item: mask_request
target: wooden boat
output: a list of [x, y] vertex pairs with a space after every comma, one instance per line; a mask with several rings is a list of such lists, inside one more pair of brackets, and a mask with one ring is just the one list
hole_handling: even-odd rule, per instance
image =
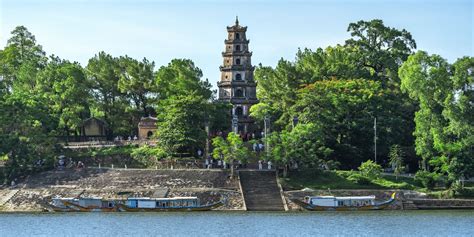
[[51, 199], [51, 202], [45, 205], [45, 210], [51, 212], [112, 212], [117, 211], [116, 203], [123, 202], [119, 200], [106, 200], [101, 198], [97, 198], [91, 197], [93, 198], [55, 198]]
[[204, 205], [200, 205], [198, 197], [186, 197], [164, 198], [156, 198], [142, 197], [140, 198], [132, 197], [125, 199], [113, 199], [91, 198], [53, 198], [50, 204], [46, 205], [45, 210], [51, 212], [141, 212], [146, 211], [146, 212], [169, 211], [207, 211], [221, 206], [225, 203], [222, 200], [211, 204]]
[[169, 211], [208, 211], [215, 208], [222, 206], [224, 204], [222, 200], [211, 204], [204, 205], [200, 205], [198, 197], [176, 197], [174, 198], [129, 198], [125, 204], [117, 204], [119, 211], [136, 212], [146, 212]]
[[396, 201], [395, 197], [397, 193], [392, 193], [391, 198], [385, 201], [377, 203], [375, 200], [375, 196], [353, 196], [345, 197], [323, 196], [308, 196], [304, 198], [304, 202], [298, 199], [291, 200], [304, 209], [311, 211], [347, 211], [370, 210], [379, 210], [384, 209]]

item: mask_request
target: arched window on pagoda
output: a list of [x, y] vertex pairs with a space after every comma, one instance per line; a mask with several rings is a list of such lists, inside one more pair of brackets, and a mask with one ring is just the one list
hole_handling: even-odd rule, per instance
[[240, 34], [238, 33], [236, 33], [236, 39], [240, 39]]
[[236, 45], [236, 49], [235, 47], [236, 51], [241, 51], [241, 49], [240, 45]]
[[241, 61], [240, 59], [236, 59], [236, 64], [239, 65], [240, 65]]
[[235, 97], [244, 97], [243, 92], [243, 90], [241, 89], [236, 89], [235, 93]]
[[242, 107], [237, 107], [235, 111], [236, 115], [240, 117], [241, 116], [243, 115], [243, 111]]
[[240, 73], [237, 73], [235, 77], [235, 80], [242, 80], [242, 77]]

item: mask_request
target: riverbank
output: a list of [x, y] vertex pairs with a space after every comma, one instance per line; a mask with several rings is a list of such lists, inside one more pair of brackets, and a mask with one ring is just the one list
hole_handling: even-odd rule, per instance
[[30, 176], [15, 187], [0, 189], [0, 211], [7, 212], [33, 212], [42, 211], [44, 206], [52, 197], [75, 197], [80, 195], [87, 197], [120, 198], [120, 193], [130, 193], [134, 196], [141, 197], [156, 197], [195, 196], [199, 198], [202, 204], [214, 202], [226, 197], [227, 203], [219, 210], [243, 210], [243, 201], [237, 180], [229, 180], [229, 172], [222, 170], [167, 170], [133, 169], [83, 169], [79, 170], [69, 169], [61, 171], [48, 171]]
[[[53, 197], [79, 197], [125, 198], [121, 194], [131, 194], [138, 197], [160, 197], [195, 196], [199, 198], [202, 204], [215, 202], [223, 198], [227, 200], [226, 204], [216, 210], [231, 211], [245, 211], [246, 209], [241, 186], [238, 178], [230, 179], [228, 170], [214, 169], [161, 170], [149, 169], [125, 169], [90, 168], [86, 169], [68, 169], [61, 171], [49, 171], [36, 174], [28, 177], [24, 180], [20, 180], [16, 187], [8, 187], [0, 188], [0, 212], [37, 212], [42, 211], [44, 206]], [[401, 189], [378, 189], [374, 188], [364, 189], [339, 189], [325, 188], [313, 189], [309, 188], [295, 189], [283, 183], [283, 188], [280, 193], [289, 211], [297, 211], [302, 210], [290, 200], [295, 199], [302, 199], [306, 196], [326, 195], [343, 196], [356, 196], [375, 195], [378, 200], [387, 200], [393, 192], [397, 192], [397, 202], [388, 208], [394, 210], [439, 209], [453, 209], [474, 208], [474, 199], [435, 199], [420, 191]]]

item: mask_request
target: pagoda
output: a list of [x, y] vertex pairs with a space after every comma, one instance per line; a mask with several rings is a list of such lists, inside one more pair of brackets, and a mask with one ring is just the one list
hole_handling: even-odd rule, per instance
[[232, 117], [237, 121], [237, 125], [234, 130], [242, 134], [253, 132], [254, 120], [249, 116], [249, 112], [252, 105], [258, 103], [256, 95], [256, 83], [254, 80], [254, 68], [251, 63], [252, 52], [249, 51], [249, 41], [246, 36], [247, 27], [240, 26], [237, 17], [234, 25], [227, 27], [228, 36], [225, 42], [225, 50], [222, 54], [223, 58], [223, 65], [220, 66], [221, 76], [218, 86], [219, 90], [218, 97], [219, 101], [228, 102], [232, 103]]

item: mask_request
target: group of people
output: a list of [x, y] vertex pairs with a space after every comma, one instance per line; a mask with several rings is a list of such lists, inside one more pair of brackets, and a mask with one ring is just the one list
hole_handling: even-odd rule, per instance
[[[205, 159], [203, 167], [206, 169], [216, 168], [229, 169], [231, 164], [230, 164], [220, 159], [216, 160], [212, 158], [208, 157], [209, 158]], [[241, 161], [238, 161], [237, 164], [233, 164], [235, 168], [246, 168], [247, 165], [242, 163]]]
[[[209, 157], [210, 158], [205, 159], [204, 162], [203, 166], [205, 169], [218, 168], [226, 169], [230, 168], [230, 164], [226, 162], [223, 160], [218, 159], [216, 160]], [[275, 168], [273, 165], [272, 161], [268, 161], [260, 160], [258, 162], [258, 170], [262, 170], [266, 169], [271, 170]], [[233, 164], [235, 168], [247, 168], [248, 165], [245, 163], [240, 162], [242, 161], [238, 161]]]
[[[264, 169], [265, 161], [263, 160], [259, 160], [258, 163], [258, 168], [259, 170], [263, 170]], [[272, 168], [272, 163], [273, 162], [270, 161], [266, 162], [267, 168], [269, 170], [273, 169]]]
[[55, 165], [58, 170], [62, 170], [65, 168], [75, 168], [80, 169], [85, 168], [85, 164], [81, 161], [75, 162], [70, 157], [67, 161], [66, 158], [64, 155], [60, 155], [62, 156], [59, 156], [59, 159]]
[[[251, 133], [250, 132], [244, 133], [246, 132], [239, 132], [239, 135], [243, 141], [249, 141], [263, 138], [264, 136], [264, 132], [259, 132], [255, 131]], [[216, 132], [211, 132], [210, 134], [210, 138], [214, 138], [215, 137], [220, 136], [224, 138], [227, 137], [227, 133], [222, 131], [218, 131]]]
[[256, 152], [258, 154], [263, 151], [264, 151], [265, 147], [263, 143], [258, 141], [255, 143], [254, 143], [252, 147], [254, 152]]
[[[133, 138], [130, 136], [128, 136], [127, 141], [130, 141], [128, 142], [132, 141], [132, 138], [133, 140], [133, 141], [137, 141], [138, 139], [139, 138], [135, 135], [134, 137], [133, 135]], [[124, 138], [122, 136], [118, 136], [114, 138], [114, 141], [124, 141]]]

